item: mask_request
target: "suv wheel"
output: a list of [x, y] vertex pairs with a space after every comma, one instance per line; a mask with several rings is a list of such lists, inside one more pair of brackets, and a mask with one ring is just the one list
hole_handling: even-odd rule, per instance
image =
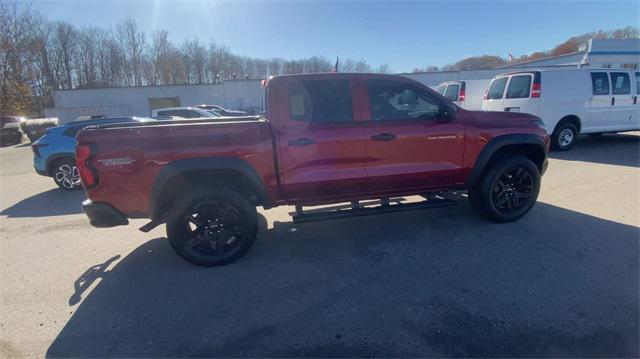
[[576, 126], [571, 123], [562, 123], [556, 127], [551, 137], [551, 145], [554, 150], [565, 151], [570, 149], [574, 144], [576, 140], [578, 133]]
[[482, 215], [496, 222], [508, 222], [513, 221], [523, 216], [532, 208], [536, 201], [539, 193], [541, 176], [538, 169], [533, 162], [523, 156], [512, 156], [501, 159], [492, 166], [477, 185], [469, 190], [469, 199], [473, 208]]
[[70, 191], [77, 190], [81, 189], [82, 187], [78, 168], [77, 168], [74, 160], [67, 158], [56, 162], [52, 171], [52, 176], [55, 182], [61, 189]]
[[217, 189], [213, 192], [205, 191], [197, 192], [182, 201], [173, 208], [168, 215], [166, 229], [170, 245], [181, 258], [195, 265], [208, 266], [219, 266], [233, 262], [243, 256], [253, 245], [257, 232], [257, 213], [254, 205], [247, 199], [235, 191], [228, 189]]

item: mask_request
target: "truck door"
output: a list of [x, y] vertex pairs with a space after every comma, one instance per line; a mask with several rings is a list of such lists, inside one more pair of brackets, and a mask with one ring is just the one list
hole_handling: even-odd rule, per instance
[[639, 116], [637, 108], [634, 102], [634, 96], [631, 91], [631, 83], [630, 74], [626, 72], [610, 72], [612, 93], [611, 104], [611, 113], [607, 125], [607, 131], [618, 131], [634, 129], [638, 129]]
[[434, 94], [412, 83], [399, 80], [377, 79], [365, 80], [369, 103], [370, 120], [366, 121], [367, 161], [367, 187], [373, 190], [401, 191], [412, 189], [429, 189], [456, 182], [459, 177], [463, 157], [464, 135], [464, 126], [455, 120], [445, 122], [441, 117], [441, 109], [445, 103]]
[[284, 100], [278, 114], [276, 127], [279, 151], [279, 167], [282, 187], [285, 195], [290, 200], [305, 199], [311, 202], [344, 194], [358, 192], [358, 180], [366, 178], [365, 159], [365, 146], [364, 127], [355, 120], [353, 108], [351, 82], [347, 79], [340, 79], [336, 73], [336, 79], [302, 80], [286, 80], [286, 86], [281, 86], [278, 90], [286, 92], [277, 97]]
[[598, 131], [605, 131], [611, 112], [612, 100], [609, 77], [606, 72], [591, 72], [592, 94], [589, 104], [590, 113], [588, 127], [589, 131], [597, 132]]

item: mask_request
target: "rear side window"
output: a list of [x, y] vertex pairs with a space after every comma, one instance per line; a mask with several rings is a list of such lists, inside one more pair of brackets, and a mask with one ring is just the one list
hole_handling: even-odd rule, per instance
[[512, 76], [507, 90], [506, 97], [510, 99], [517, 98], [528, 98], [530, 94], [531, 85], [531, 81], [532, 77], [529, 75], [520, 75], [516, 76]]
[[444, 97], [452, 101], [456, 101], [458, 100], [458, 96], [460, 85], [458, 84], [452, 84], [448, 85], [445, 92]]
[[592, 81], [593, 95], [607, 95], [610, 93], [609, 88], [609, 80], [607, 74], [603, 72], [592, 72], [591, 75]]
[[349, 81], [345, 80], [314, 80], [310, 81], [304, 81], [292, 84], [289, 88], [289, 102], [290, 116], [294, 120], [325, 123], [326, 122], [348, 122], [353, 120], [352, 102]]
[[628, 73], [618, 73], [612, 72], [611, 74], [610, 72], [613, 91], [613, 94], [631, 94], [630, 85], [630, 79]]
[[440, 93], [439, 94], [444, 96], [446, 86], [445, 85], [441, 85], [436, 88], [436, 92]]
[[487, 95], [487, 99], [491, 100], [492, 99], [502, 99], [504, 91], [508, 77], [499, 77], [501, 78], [494, 79], [491, 84], [488, 91]]

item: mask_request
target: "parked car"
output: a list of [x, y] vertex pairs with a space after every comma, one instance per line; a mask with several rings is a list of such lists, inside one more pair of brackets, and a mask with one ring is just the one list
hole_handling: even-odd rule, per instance
[[[224, 121], [193, 120], [92, 127], [78, 133], [76, 155], [80, 175], [89, 199], [82, 205], [93, 227], [109, 227], [128, 224], [128, 218], [150, 218], [151, 222], [141, 228], [144, 232], [166, 222], [168, 241], [179, 256], [194, 264], [212, 266], [233, 262], [248, 251], [256, 237], [258, 221], [255, 206], [270, 208], [282, 205], [296, 205], [295, 222], [416, 208], [390, 203], [389, 197], [422, 194], [429, 199], [419, 209], [444, 205], [434, 194], [450, 189], [467, 190], [471, 204], [481, 215], [498, 222], [514, 221], [527, 213], [534, 206], [540, 187], [540, 178], [546, 167], [549, 139], [539, 118], [528, 114], [466, 111], [420, 83], [404, 77], [376, 74], [331, 73], [281, 76], [270, 79], [266, 86], [267, 117], [257, 116], [252, 120]], [[353, 209], [322, 213], [306, 213], [303, 206], [346, 202], [352, 202]], [[381, 198], [379, 208], [360, 208], [360, 200]]]
[[38, 118], [36, 119], [30, 119], [25, 122], [23, 126], [23, 129], [32, 144], [34, 142], [45, 134], [48, 128], [54, 127], [58, 126], [58, 118]]
[[483, 110], [496, 111], [523, 112], [539, 116], [545, 122], [547, 131], [551, 136], [551, 147], [557, 150], [568, 150], [573, 146], [578, 134], [583, 133], [595, 136], [606, 133], [640, 130], [640, 105], [637, 98], [640, 93], [640, 73], [618, 69], [542, 69], [543, 70], [517, 72], [499, 75], [493, 79], [483, 102]]
[[457, 105], [468, 110], [482, 110], [483, 95], [492, 80], [466, 80], [464, 81], [451, 81], [442, 83], [436, 87], [436, 91]]
[[215, 105], [211, 105], [201, 104], [203, 105], [198, 105], [195, 107], [202, 109], [208, 110], [217, 113], [222, 116], [227, 117], [237, 117], [248, 116], [249, 114], [248, 112], [244, 111], [233, 110], [227, 109], [221, 106]]
[[31, 145], [34, 156], [34, 167], [37, 173], [44, 176], [51, 177], [58, 186], [64, 190], [76, 190], [81, 188], [81, 184], [77, 167], [75, 161], [75, 154], [76, 134], [82, 129], [88, 126], [111, 124], [152, 121], [152, 119], [131, 117], [120, 117], [116, 118], [105, 118], [70, 122], [61, 126], [48, 128], [47, 132], [40, 138]]
[[21, 143], [23, 135], [21, 127], [22, 121], [23, 118], [18, 116], [0, 116], [0, 146], [6, 146]]
[[221, 115], [217, 113], [203, 109], [198, 108], [194, 107], [176, 107], [172, 108], [161, 108], [152, 110], [151, 118], [162, 117], [175, 117], [188, 119], [193, 118], [208, 118], [221, 117]]

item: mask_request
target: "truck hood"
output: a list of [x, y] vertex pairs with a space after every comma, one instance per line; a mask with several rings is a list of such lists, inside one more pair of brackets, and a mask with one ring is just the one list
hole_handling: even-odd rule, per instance
[[492, 128], [517, 127], [539, 127], [540, 118], [531, 114], [514, 112], [483, 111], [472, 111], [472, 117], [477, 123], [479, 127]]

